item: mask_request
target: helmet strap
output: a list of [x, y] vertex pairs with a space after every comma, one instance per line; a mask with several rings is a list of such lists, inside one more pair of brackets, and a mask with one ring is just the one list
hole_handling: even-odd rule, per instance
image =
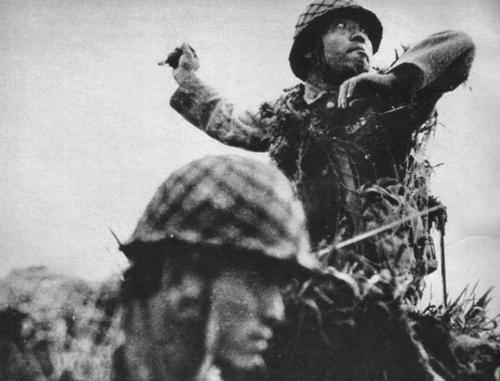
[[309, 60], [307, 81], [321, 88], [331, 88], [341, 84], [343, 80], [339, 74], [341, 73], [332, 72], [332, 69], [328, 67], [324, 54], [323, 42], [319, 37], [315, 42], [315, 43], [311, 51], [305, 54], [306, 59]]

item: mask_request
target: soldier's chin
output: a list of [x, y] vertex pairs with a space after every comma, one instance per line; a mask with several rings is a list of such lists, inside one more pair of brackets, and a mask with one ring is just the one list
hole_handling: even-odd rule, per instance
[[339, 66], [333, 69], [329, 68], [326, 73], [326, 78], [328, 82], [334, 83], [338, 83], [340, 79], [341, 82], [352, 77], [370, 70], [369, 62], [361, 57], [359, 57], [353, 60], [350, 60]]
[[243, 371], [248, 371], [265, 370], [265, 362], [262, 355], [260, 353], [242, 354], [234, 353], [227, 357], [224, 362], [225, 362], [235, 369]]
[[368, 72], [370, 69], [369, 61], [364, 57], [366, 56], [360, 56], [352, 62], [352, 70], [354, 75], [360, 74], [366, 72]]
[[245, 355], [238, 355], [236, 356], [230, 356], [230, 358], [220, 359], [215, 361], [215, 365], [220, 369], [221, 373], [222, 379], [227, 380], [263, 380], [268, 378], [267, 368], [261, 355], [251, 355], [253, 356]]

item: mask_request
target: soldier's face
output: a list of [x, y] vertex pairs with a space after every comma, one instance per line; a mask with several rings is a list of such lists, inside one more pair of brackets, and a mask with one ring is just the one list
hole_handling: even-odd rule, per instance
[[370, 70], [370, 63], [373, 53], [373, 47], [363, 26], [358, 22], [352, 19], [336, 18], [328, 26], [322, 36], [323, 53], [326, 64], [329, 70], [343, 76], [349, 77]]
[[215, 281], [212, 288], [211, 313], [209, 319], [209, 332], [212, 332], [212, 340], [215, 351], [216, 359], [224, 361], [237, 369], [248, 370], [264, 367], [263, 355], [266, 350], [273, 335], [273, 327], [284, 319], [284, 306], [280, 286], [272, 281], [266, 280], [254, 272], [242, 270], [231, 270], [223, 273]]
[[[273, 327], [284, 319], [284, 305], [281, 292], [282, 281], [269, 276], [263, 277], [254, 271], [247, 268], [236, 269], [232, 267], [225, 269], [211, 281], [198, 272], [186, 271], [178, 276], [178, 280], [174, 281], [172, 271], [166, 266], [164, 271], [161, 288], [145, 302], [146, 310], [142, 309], [139, 302], [129, 308], [131, 315], [135, 318], [129, 320], [127, 331], [130, 350], [129, 358], [141, 357], [146, 364], [146, 370], [165, 379], [174, 374], [183, 379], [188, 379], [196, 372], [206, 354], [210, 352], [217, 361], [239, 371], [261, 370], [264, 366], [263, 356], [273, 335]], [[141, 368], [131, 363], [132, 371]]]

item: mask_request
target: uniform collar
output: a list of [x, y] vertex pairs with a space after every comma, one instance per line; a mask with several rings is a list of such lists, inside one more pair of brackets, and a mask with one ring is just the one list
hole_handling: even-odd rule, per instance
[[304, 82], [304, 93], [303, 98], [307, 105], [311, 105], [315, 103], [324, 97], [328, 94], [330, 98], [334, 98], [336, 101], [338, 94], [338, 89], [332, 89], [326, 90], [321, 88], [314, 85], [309, 82]]

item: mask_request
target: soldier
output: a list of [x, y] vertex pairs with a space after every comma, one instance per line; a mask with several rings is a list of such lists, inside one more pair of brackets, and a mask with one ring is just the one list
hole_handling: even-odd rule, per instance
[[234, 156], [214, 156], [195, 161], [174, 172], [158, 189], [131, 237], [121, 248], [132, 263], [123, 283], [125, 344], [115, 354], [115, 380], [204, 380], [215, 372], [222, 371], [222, 378], [235, 380], [243, 374], [262, 372], [265, 366], [263, 356], [273, 335], [273, 327], [283, 320], [284, 308], [281, 287], [294, 278], [300, 278], [318, 268], [318, 264], [310, 252], [304, 212], [285, 176], [272, 167], [252, 160]]
[[[179, 86], [171, 99], [171, 106], [191, 123], [223, 143], [253, 151], [268, 151], [276, 164], [294, 184], [305, 208], [308, 229], [315, 249], [363, 231], [371, 222], [365, 220], [366, 201], [376, 192], [386, 201], [393, 199], [411, 205], [411, 210], [422, 210], [428, 207], [426, 181], [430, 167], [419, 155], [429, 133], [436, 125], [435, 104], [444, 93], [453, 90], [468, 77], [475, 50], [473, 42], [463, 32], [449, 31], [437, 33], [410, 47], [387, 69], [371, 69], [371, 56], [378, 51], [382, 36], [382, 25], [375, 14], [351, 0], [322, 0], [310, 4], [299, 18], [289, 58], [292, 71], [303, 82], [285, 92], [276, 102], [263, 104], [257, 112], [246, 111], [240, 115], [233, 114], [233, 106], [198, 78], [196, 71], [199, 67], [198, 58], [189, 45], [183, 43], [181, 56], [173, 74]], [[425, 226], [418, 231], [406, 231], [406, 246], [415, 249], [415, 258], [410, 258], [412, 270], [427, 273], [435, 269], [435, 256], [426, 244]]]

